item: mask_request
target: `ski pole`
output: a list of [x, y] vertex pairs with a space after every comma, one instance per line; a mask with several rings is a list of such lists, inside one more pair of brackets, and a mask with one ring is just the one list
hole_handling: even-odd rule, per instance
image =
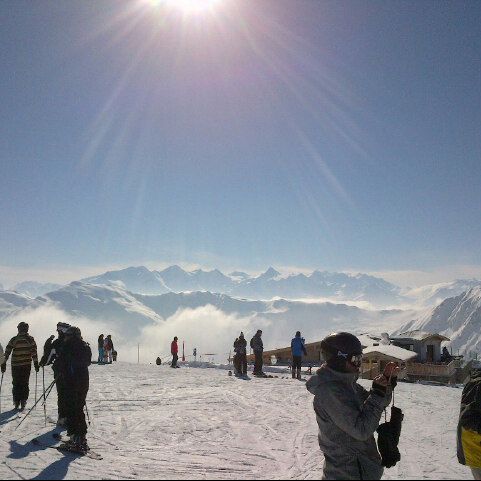
[[89, 426], [91, 425], [91, 423], [88, 409], [87, 402], [86, 400], [85, 402], [85, 406], [87, 418]]
[[56, 382], [56, 380], [47, 388], [47, 392], [44, 400], [43, 405], [46, 406], [46, 402], [48, 398], [53, 390], [54, 386]]
[[[39, 398], [39, 399], [32, 407], [18, 425], [16, 426], [15, 431], [16, 431], [25, 420], [31, 413], [35, 408], [40, 401], [41, 401], [42, 397]], [[50, 389], [49, 393], [50, 395], [51, 390], [53, 387], [56, 381], [55, 379], [47, 389]], [[45, 397], [45, 394], [44, 395]]]
[[1, 404], [1, 395], [2, 387], [3, 383], [4, 373], [2, 373], [0, 383], [0, 415], [2, 411]]
[[35, 379], [35, 403], [37, 400], [37, 394], [38, 378], [38, 373], [36, 370]]
[[46, 409], [45, 386], [45, 377], [44, 366], [42, 366], [42, 375], [43, 389], [43, 393], [44, 405], [43, 403], [44, 410], [44, 414], [45, 428], [47, 425], [47, 418]]

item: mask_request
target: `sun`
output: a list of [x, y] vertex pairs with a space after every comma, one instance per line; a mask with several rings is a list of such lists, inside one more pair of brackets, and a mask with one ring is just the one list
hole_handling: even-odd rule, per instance
[[194, 15], [213, 10], [215, 6], [221, 2], [221, 0], [153, 0], [154, 5], [163, 5], [180, 10], [183, 13], [187, 15]]

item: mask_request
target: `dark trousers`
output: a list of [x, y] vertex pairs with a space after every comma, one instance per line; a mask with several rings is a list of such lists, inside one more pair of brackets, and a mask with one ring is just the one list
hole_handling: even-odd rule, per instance
[[19, 404], [28, 400], [29, 394], [29, 381], [31, 370], [31, 363], [30, 365], [20, 366], [12, 366], [12, 381], [13, 387], [12, 391], [14, 404]]
[[262, 373], [263, 367], [263, 352], [261, 351], [255, 351], [255, 358], [254, 373], [258, 374]]
[[66, 407], [67, 427], [68, 435], [71, 436], [77, 435], [84, 436], [87, 434], [87, 425], [85, 417], [84, 408], [88, 391], [88, 387], [82, 386], [68, 386], [67, 388], [69, 395], [65, 407]]
[[56, 385], [58, 397], [58, 417], [59, 419], [68, 417], [68, 402], [70, 394], [64, 382], [61, 377], [57, 380]]
[[234, 357], [234, 367], [237, 374], [243, 375], [247, 375], [247, 358], [246, 354], [236, 354]]
[[239, 363], [240, 373], [245, 376], [246, 374], [247, 376], [247, 355], [245, 354], [239, 354]]
[[292, 376], [293, 378], [297, 377], [300, 378], [301, 376], [302, 362], [302, 356], [293, 356], [292, 369]]
[[177, 367], [178, 358], [178, 354], [173, 354], [173, 357], [171, 367]]

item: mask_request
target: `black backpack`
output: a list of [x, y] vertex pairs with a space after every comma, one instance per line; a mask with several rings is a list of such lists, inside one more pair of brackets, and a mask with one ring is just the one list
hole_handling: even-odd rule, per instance
[[471, 379], [465, 386], [462, 396], [461, 407], [460, 425], [464, 428], [476, 432], [481, 433], [481, 370], [474, 370], [471, 374]]

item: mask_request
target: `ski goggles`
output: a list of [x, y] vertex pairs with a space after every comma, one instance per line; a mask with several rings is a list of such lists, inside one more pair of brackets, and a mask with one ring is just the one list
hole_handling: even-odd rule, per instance
[[363, 359], [363, 355], [361, 354], [359, 355], [353, 355], [350, 360], [350, 363], [358, 368], [362, 366]]
[[350, 356], [347, 354], [343, 353], [339, 350], [337, 356], [344, 359], [348, 362], [357, 367], [361, 367], [362, 366], [363, 356], [362, 354], [357, 354]]

